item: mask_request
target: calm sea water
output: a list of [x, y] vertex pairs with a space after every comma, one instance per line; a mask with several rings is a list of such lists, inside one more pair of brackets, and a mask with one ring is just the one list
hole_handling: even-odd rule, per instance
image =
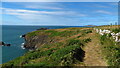
[[2, 63], [4, 63], [14, 59], [17, 57], [21, 56], [26, 52], [29, 50], [23, 49], [21, 47], [21, 45], [24, 41], [24, 39], [19, 37], [21, 36], [19, 35], [22, 35], [35, 30], [39, 28], [43, 28], [56, 29], [61, 28], [76, 27], [81, 27], [79, 26], [11, 26], [5, 25], [7, 26], [2, 26], [2, 40], [3, 42], [11, 44], [11, 46], [10, 47], [4, 46], [2, 46]]

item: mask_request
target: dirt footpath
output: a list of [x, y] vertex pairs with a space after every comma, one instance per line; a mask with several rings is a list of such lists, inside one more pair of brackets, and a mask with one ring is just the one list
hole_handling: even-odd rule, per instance
[[84, 62], [83, 62], [85, 66], [107, 66], [107, 64], [105, 60], [102, 55], [100, 43], [99, 37], [98, 39], [96, 32], [92, 32], [94, 33], [90, 33], [89, 35], [86, 35], [86, 37], [90, 37], [92, 41], [86, 44], [84, 48], [85, 53]]

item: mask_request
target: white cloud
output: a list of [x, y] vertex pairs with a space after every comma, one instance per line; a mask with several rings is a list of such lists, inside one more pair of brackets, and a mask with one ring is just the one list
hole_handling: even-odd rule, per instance
[[114, 13], [108, 11], [102, 10], [98, 10], [95, 12], [99, 13], [108, 14], [110, 15]]
[[112, 3], [108, 3], [111, 5], [118, 5], [118, 2], [114, 2]]
[[95, 5], [96, 7], [105, 8], [110, 8], [108, 6], [102, 5]]
[[4, 2], [119, 2], [119, 0], [1, 0]]
[[[67, 21], [71, 21], [69, 20], [73, 21], [71, 20], [73, 19], [69, 18], [70, 16], [73, 17], [80, 17], [80, 18], [84, 16], [88, 16], [87, 15], [75, 12], [76, 11], [39, 11], [31, 10], [19, 9], [15, 9], [5, 8], [4, 7], [3, 12], [2, 14], [13, 15], [19, 19], [23, 21], [28, 22], [30, 24], [34, 24], [32, 23], [37, 24], [46, 24], [44, 23], [51, 24], [56, 24], [60, 25], [65, 23]], [[65, 21], [61, 23], [57, 23], [60, 21]], [[64, 17], [65, 16], [66, 16], [68, 17]]]
[[5, 11], [10, 12], [17, 12], [30, 13], [40, 13], [37, 11], [27, 10], [15, 9], [9, 9]]
[[27, 15], [32, 14], [37, 15], [41, 15], [45, 14], [50, 15], [61, 15], [64, 16], [62, 15], [73, 16], [87, 16], [85, 14], [81, 14], [73, 11], [40, 11], [28, 10], [18, 9], [14, 9], [4, 8], [3, 10], [3, 14], [17, 15]]
[[53, 6], [55, 7], [51, 6], [53, 7], [49, 6], [43, 6], [35, 5], [33, 6], [29, 5], [24, 7], [26, 7], [26, 8], [39, 9], [54, 9], [59, 10], [64, 8], [57, 7]]

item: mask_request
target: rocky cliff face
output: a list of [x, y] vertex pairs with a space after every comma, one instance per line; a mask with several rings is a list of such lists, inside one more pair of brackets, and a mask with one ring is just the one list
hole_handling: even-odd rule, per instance
[[[27, 49], [33, 50], [41, 47], [42, 45], [47, 44], [54, 43], [55, 42], [59, 42], [57, 41], [61, 40], [56, 37], [49, 37], [50, 34], [46, 33], [38, 33], [38, 35], [29, 36], [27, 33], [24, 38], [25, 40], [24, 48], [25, 47]], [[43, 30], [43, 32], [44, 32], [44, 31]]]
[[[103, 36], [103, 37], [98, 34], [91, 28], [66, 28], [64, 29], [59, 29], [43, 30], [39, 30], [28, 33], [24, 36], [22, 37], [25, 38], [25, 42], [26, 40], [24, 47], [28, 49], [36, 49], [32, 51], [29, 51], [22, 56], [15, 59], [6, 63], [2, 64], [2, 67], [5, 68], [9, 66], [14, 68], [14, 66], [26, 67], [26, 66], [30, 67], [30, 66], [34, 67], [38, 66], [43, 67], [47, 66], [45, 67], [66, 66], [70, 67], [73, 66], [97, 66], [95, 65], [102, 66], [108, 66], [105, 60], [104, 61], [104, 57], [110, 57], [106, 59], [110, 65], [111, 64], [110, 66], [120, 66], [119, 59], [119, 54], [120, 50], [119, 49], [119, 45], [115, 45], [113, 44], [114, 42], [114, 41], [112, 42], [112, 39], [110, 39], [105, 36]], [[101, 28], [105, 28], [103, 27], [98, 27]], [[112, 44], [114, 45], [110, 45]], [[115, 57], [117, 58], [114, 58]], [[117, 60], [119, 61], [116, 61]], [[112, 61], [114, 62], [111, 62]]]
[[25, 37], [25, 43], [24, 47], [28, 49], [34, 49], [43, 44], [48, 43], [49, 43], [49, 39], [47, 35], [38, 35], [40, 36], [27, 37]]
[[25, 41], [24, 47], [27, 49], [33, 50], [26, 53], [22, 56], [14, 60], [7, 63], [3, 64], [3, 67], [8, 66], [42, 66], [40, 67], [45, 66], [66, 66], [78, 63], [83, 62], [83, 60], [85, 56], [85, 51], [81, 48], [85, 46], [83, 45], [89, 41], [87, 38], [83, 38], [88, 34], [91, 33], [91, 28], [67, 28], [63, 29], [53, 29], [43, 30], [39, 30], [28, 33], [24, 36], [22, 37], [26, 40]]
[[27, 49], [33, 49], [31, 50], [39, 48], [43, 45], [54, 43], [56, 43], [64, 40], [68, 38], [81, 32], [89, 32], [89, 29], [85, 30], [80, 30], [81, 28], [80, 29], [76, 28], [71, 28], [67, 29], [55, 29], [41, 30], [34, 31], [27, 34], [23, 37], [25, 40], [24, 48], [25, 47]]

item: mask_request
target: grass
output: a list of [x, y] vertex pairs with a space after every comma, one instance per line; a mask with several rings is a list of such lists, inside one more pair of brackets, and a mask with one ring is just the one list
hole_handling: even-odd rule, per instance
[[68, 46], [76, 44], [79, 45], [83, 45], [80, 40], [75, 39], [72, 39], [68, 40], [69, 41], [65, 44]]
[[80, 30], [78, 31], [79, 30], [73, 31], [68, 31], [70, 30], [62, 31], [49, 30], [49, 31], [44, 32], [46, 33], [50, 33], [49, 37], [59, 36], [62, 37], [68, 37], [72, 35], [76, 34], [80, 32]]
[[[64, 48], [58, 50], [54, 53], [51, 55], [51, 59], [54, 60], [54, 64], [56, 64], [60, 63], [62, 59], [63, 59], [65, 55], [69, 54], [71, 51], [76, 50], [74, 49], [81, 47], [79, 45], [76, 45], [72, 46], [68, 46]], [[73, 60], [72, 58], [71, 60]], [[69, 57], [68, 56], [68, 58], [69, 58]], [[70, 63], [71, 63], [71, 62], [70, 61]]]
[[118, 33], [119, 31], [120, 33], [120, 29], [116, 28], [111, 30], [113, 31], [112, 32]]
[[30, 37], [38, 35], [40, 32], [43, 32], [43, 30], [40, 30], [36, 31], [30, 32], [26, 35]]
[[[89, 38], [82, 40], [78, 39], [86, 34], [91, 33], [93, 32], [89, 29], [86, 29], [82, 30], [78, 28], [66, 28], [66, 30], [62, 31], [57, 31], [53, 29], [47, 30], [42, 30], [31, 32], [27, 34], [28, 39], [30, 38], [34, 38], [34, 36], [38, 36], [39, 39], [39, 35], [43, 34], [48, 35], [49, 39], [50, 39], [54, 40], [59, 38], [56, 36], [60, 36], [58, 37], [63, 39], [60, 39], [64, 41], [60, 42], [59, 41], [61, 40], [56, 41], [53, 43], [47, 43], [43, 45], [39, 48], [36, 49], [36, 50], [25, 53], [26, 54], [22, 56], [15, 59], [4, 64], [3, 63], [3, 67], [8, 66], [42, 66], [40, 67], [49, 66], [69, 66], [74, 64], [77, 63], [81, 62], [80, 58], [77, 57], [83, 57], [82, 54], [83, 51], [82, 51], [81, 47], [84, 46], [84, 43], [87, 43], [91, 41], [91, 39]], [[75, 37], [78, 33], [79, 36]], [[79, 34], [79, 32], [81, 34], [83, 35], [80, 35]], [[35, 41], [34, 42], [35, 44]], [[75, 62], [76, 61], [78, 62]]]
[[89, 38], [81, 40], [86, 43], [91, 42], [91, 39]]
[[114, 42], [113, 39], [109, 39], [111, 38], [106, 36], [108, 35], [104, 35], [100, 37], [101, 43], [103, 48], [103, 52], [105, 56], [106, 60], [107, 58], [107, 63], [111, 66], [115, 66], [119, 67], [120, 65], [120, 49], [119, 45]]
[[[3, 64], [4, 68], [6, 66], [49, 66], [64, 65], [70, 65], [74, 63], [73, 61], [75, 61], [73, 54], [74, 54], [76, 49], [81, 48], [82, 44], [80, 41], [81, 40], [71, 39], [69, 40], [65, 43], [64, 44], [62, 43], [55, 43], [52, 45], [53, 44], [49, 45], [44, 45], [43, 47], [36, 50], [35, 51], [31, 51], [25, 54], [25, 55], [15, 59], [16, 60], [13, 60], [7, 63]], [[42, 59], [39, 59], [43, 57], [45, 57], [45, 58], [41, 60]], [[52, 48], [53, 46], [58, 46], [56, 47]], [[61, 48], [59, 47], [64, 46]], [[44, 49], [47, 48], [46, 50]]]
[[62, 37], [69, 37], [73, 35], [77, 34], [81, 32], [86, 34], [91, 33], [92, 33], [92, 30], [89, 29], [85, 30], [81, 30], [77, 28], [70, 28], [70, 29], [63, 31], [49, 30], [40, 30], [31, 32], [27, 34], [28, 37], [37, 36], [35, 35], [44, 34], [49, 34], [49, 37], [59, 36]]

